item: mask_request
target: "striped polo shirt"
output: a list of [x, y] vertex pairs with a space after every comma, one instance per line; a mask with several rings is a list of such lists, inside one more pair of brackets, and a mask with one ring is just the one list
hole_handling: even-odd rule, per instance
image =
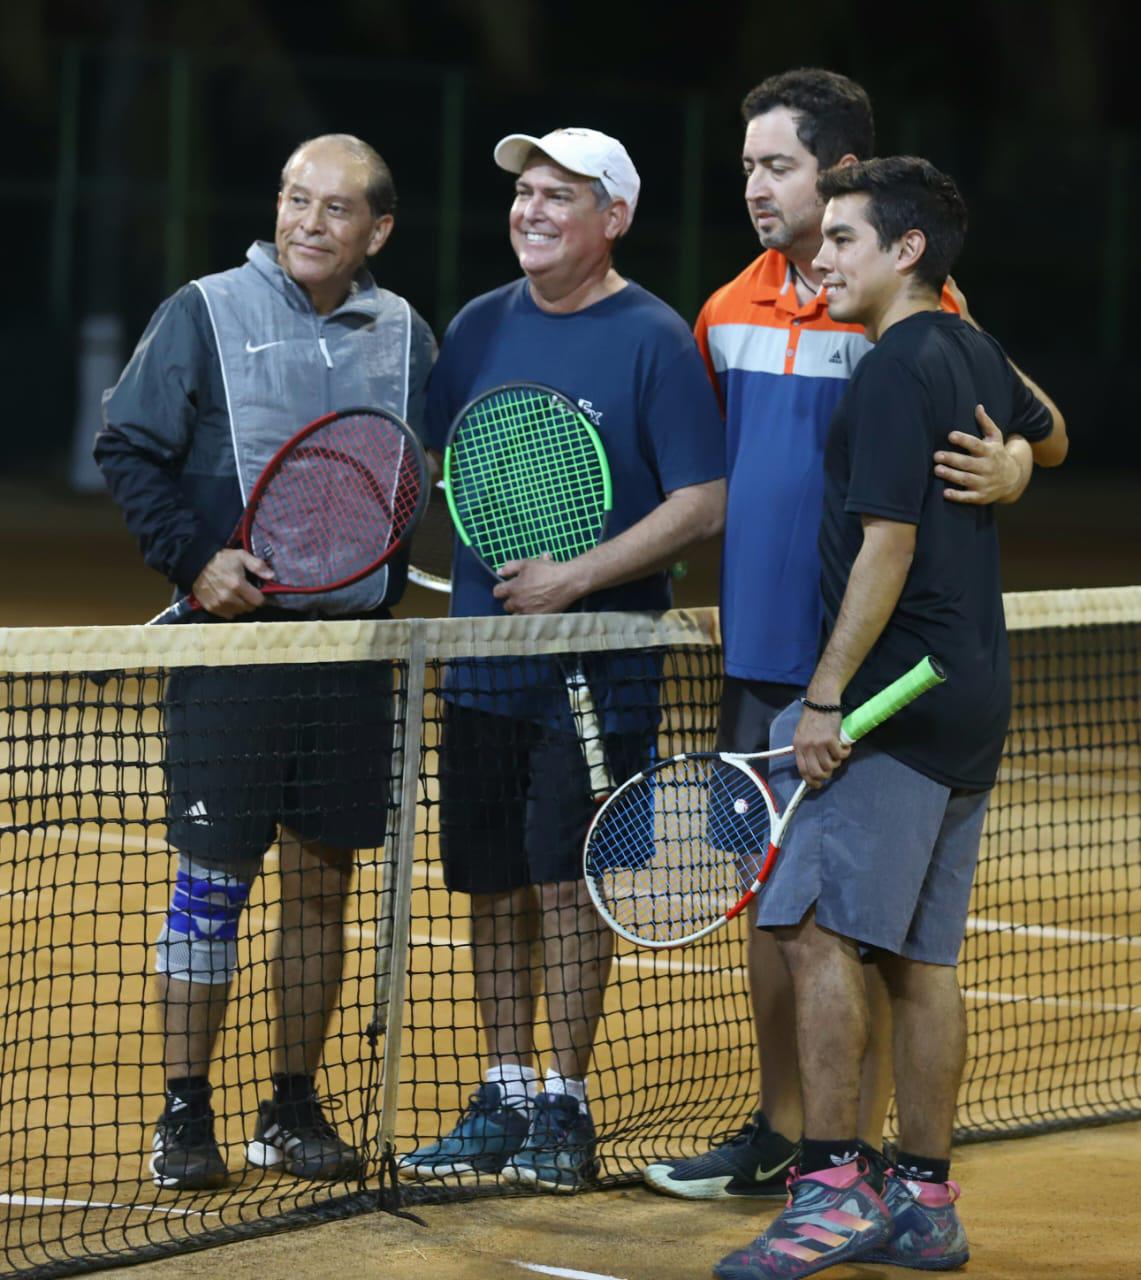
[[738, 678], [804, 686], [813, 672], [819, 651], [821, 622], [820, 565], [817, 546], [823, 497], [823, 451], [831, 417], [859, 360], [871, 347], [861, 326], [832, 322], [822, 292], [801, 307], [797, 299], [788, 258], [770, 249], [707, 300], [697, 321], [696, 336], [725, 413], [728, 492], [720, 593], [725, 672]]

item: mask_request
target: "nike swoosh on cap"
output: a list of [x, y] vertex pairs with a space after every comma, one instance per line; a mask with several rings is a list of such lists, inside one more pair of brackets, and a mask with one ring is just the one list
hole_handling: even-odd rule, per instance
[[254, 346], [248, 338], [245, 348], [248, 353], [255, 353], [276, 345], [281, 345], [283, 340], [277, 340]]

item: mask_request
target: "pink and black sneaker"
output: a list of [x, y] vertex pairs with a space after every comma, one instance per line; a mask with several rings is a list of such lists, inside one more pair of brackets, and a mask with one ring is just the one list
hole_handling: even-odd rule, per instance
[[713, 1268], [717, 1280], [797, 1280], [848, 1260], [864, 1260], [869, 1251], [884, 1243], [892, 1234], [891, 1211], [868, 1180], [868, 1164], [862, 1157], [831, 1169], [822, 1170], [801, 1176], [796, 1169], [789, 1176], [789, 1199], [785, 1208], [765, 1232], [745, 1248], [728, 1255]]
[[956, 1182], [936, 1183], [905, 1179], [892, 1169], [885, 1180], [883, 1198], [891, 1213], [893, 1232], [887, 1243], [860, 1257], [861, 1262], [895, 1265], [920, 1270], [953, 1270], [965, 1264], [969, 1257], [968, 1240], [954, 1206], [961, 1192]]

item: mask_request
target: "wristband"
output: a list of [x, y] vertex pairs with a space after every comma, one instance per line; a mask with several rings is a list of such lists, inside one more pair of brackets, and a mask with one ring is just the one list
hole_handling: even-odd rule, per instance
[[820, 713], [842, 713], [843, 709], [840, 704], [823, 704], [812, 701], [803, 695], [799, 700], [808, 709]]

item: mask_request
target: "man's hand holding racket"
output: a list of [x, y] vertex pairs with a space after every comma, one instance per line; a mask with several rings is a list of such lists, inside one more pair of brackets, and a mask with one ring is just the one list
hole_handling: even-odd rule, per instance
[[799, 774], [810, 789], [821, 788], [850, 754], [852, 745], [841, 738], [842, 712], [822, 712], [806, 705], [794, 735], [793, 744]]
[[589, 589], [582, 581], [581, 569], [574, 560], [561, 563], [546, 555], [538, 559], [512, 560], [500, 567], [499, 574], [504, 580], [494, 588], [493, 593], [501, 602], [506, 612], [513, 614], [550, 614], [566, 612], [588, 593]]
[[243, 549], [226, 547], [216, 553], [197, 576], [192, 587], [192, 594], [207, 612], [228, 620], [257, 609], [265, 603], [265, 597], [254, 582], [250, 581], [250, 575], [259, 580], [273, 580], [273, 569], [261, 558]]
[[228, 547], [218, 552], [199, 574], [190, 593], [161, 612], [149, 623], [163, 625], [184, 621], [202, 608], [227, 620], [254, 611], [272, 594], [317, 595], [347, 587], [379, 569], [409, 540], [428, 501], [428, 465], [418, 440], [402, 420], [383, 409], [361, 408], [329, 413], [306, 425], [283, 443], [261, 472]]

